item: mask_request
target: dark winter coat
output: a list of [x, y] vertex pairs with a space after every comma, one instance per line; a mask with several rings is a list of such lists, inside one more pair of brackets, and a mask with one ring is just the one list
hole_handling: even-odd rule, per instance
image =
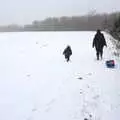
[[63, 54], [64, 54], [66, 58], [72, 55], [72, 51], [69, 45], [64, 51]]
[[103, 49], [104, 46], [107, 46], [104, 36], [101, 32], [97, 32], [97, 34], [95, 36], [93, 40], [93, 48], [95, 45], [96, 50], [100, 50]]

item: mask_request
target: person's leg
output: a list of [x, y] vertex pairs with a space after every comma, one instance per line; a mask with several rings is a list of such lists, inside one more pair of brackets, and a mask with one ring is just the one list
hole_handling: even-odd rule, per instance
[[66, 53], [65, 58], [67, 62], [69, 61], [69, 57]]
[[103, 57], [103, 46], [100, 51], [101, 60]]
[[100, 54], [102, 60], [103, 57], [103, 49], [101, 49]]
[[99, 50], [96, 46], [96, 55], [98, 61], [99, 59]]
[[99, 60], [99, 51], [96, 52], [97, 60]]
[[98, 61], [99, 59], [99, 49], [96, 49], [96, 55]]
[[65, 55], [65, 59], [67, 60], [67, 55]]
[[67, 56], [67, 62], [70, 60], [70, 56]]

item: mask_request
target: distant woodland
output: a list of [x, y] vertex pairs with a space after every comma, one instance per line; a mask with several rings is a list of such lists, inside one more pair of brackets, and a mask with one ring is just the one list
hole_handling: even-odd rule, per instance
[[[116, 29], [115, 26], [115, 21], [116, 23], [116, 27], [119, 26], [117, 22], [119, 22], [120, 19], [118, 20], [120, 13], [120, 12], [115, 12], [117, 13], [112, 13], [108, 14], [106, 13], [102, 14], [92, 13], [82, 16], [70, 16], [72, 17], [63, 16], [59, 18], [55, 17], [50, 17], [40, 21], [39, 20], [35, 20], [30, 24], [28, 24], [23, 26], [15, 25], [17, 24], [5, 26], [0, 26], [0, 32], [9, 32], [26, 31], [94, 31], [98, 29], [104, 30], [108, 29], [106, 30], [112, 31]], [[119, 31], [118, 27], [117, 30]]]

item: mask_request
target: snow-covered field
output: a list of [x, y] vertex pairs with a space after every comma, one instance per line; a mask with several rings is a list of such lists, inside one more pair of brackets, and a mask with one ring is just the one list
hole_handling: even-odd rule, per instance
[[[116, 69], [110, 69], [106, 68], [105, 64], [105, 60], [115, 59], [111, 52], [112, 46], [110, 42], [110, 36], [106, 34], [105, 35], [108, 44], [108, 48], [104, 48], [104, 59], [100, 61], [96, 61], [95, 51], [92, 47], [92, 42], [95, 32], [27, 32], [22, 33], [0, 33], [0, 120], [85, 120], [85, 118], [89, 120], [120, 120], [120, 70], [119, 61], [116, 60]], [[66, 62], [62, 53], [67, 44], [71, 45], [73, 53], [71, 57], [71, 62], [68, 63]]]

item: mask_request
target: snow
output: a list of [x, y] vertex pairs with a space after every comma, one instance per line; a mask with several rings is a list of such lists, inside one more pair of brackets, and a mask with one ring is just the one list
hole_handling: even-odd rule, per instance
[[[118, 120], [120, 117], [120, 73], [119, 59], [113, 56], [111, 51], [113, 47], [110, 40], [111, 36], [104, 32], [108, 47], [104, 49], [104, 56], [103, 60], [98, 61], [96, 60], [95, 51], [92, 47], [92, 42], [95, 32], [25, 32], [17, 33], [0, 33], [0, 120], [84, 120], [85, 118], [89, 120]], [[69, 63], [66, 62], [62, 53], [64, 49], [67, 45], [71, 46], [73, 54]], [[115, 59], [116, 65], [115, 69], [110, 69], [105, 67], [105, 61], [111, 59]]]

